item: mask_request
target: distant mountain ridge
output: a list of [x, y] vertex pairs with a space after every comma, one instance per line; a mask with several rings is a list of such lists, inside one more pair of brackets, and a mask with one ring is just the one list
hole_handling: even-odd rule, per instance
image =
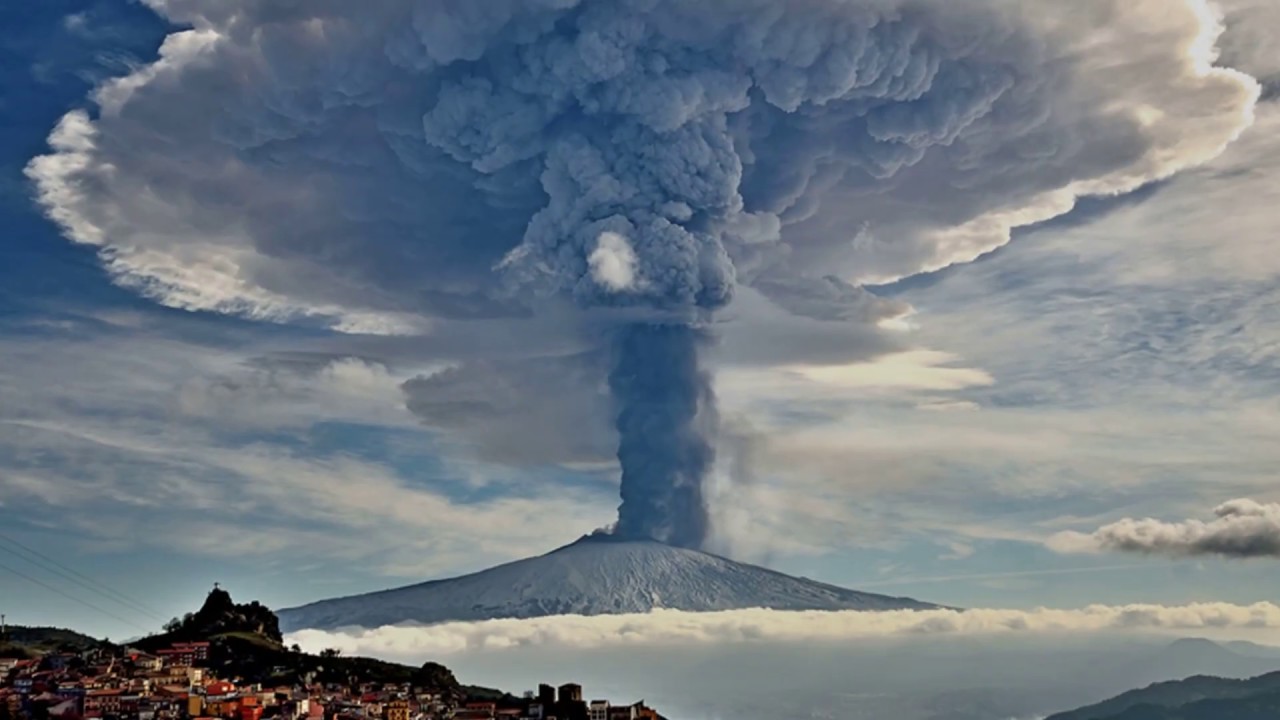
[[1139, 690], [1131, 691], [1092, 706], [1050, 716], [1047, 720], [1274, 720], [1280, 717], [1280, 671], [1246, 680], [1237, 680], [1214, 677], [1197, 676], [1178, 681], [1158, 683]]
[[643, 613], [660, 607], [689, 611], [714, 611], [753, 608], [788, 610], [875, 610], [932, 609], [938, 606], [912, 599], [864, 593], [785, 574], [698, 551], [674, 547], [651, 541], [623, 541], [601, 536], [589, 536], [547, 554], [502, 565], [473, 574], [372, 593], [321, 601], [278, 612], [284, 632], [308, 628], [376, 627], [405, 623], [432, 623], [562, 615], [593, 615]]
[[1280, 660], [1280, 647], [1261, 645], [1245, 641], [1230, 641], [1221, 644], [1223, 647], [1238, 655], [1255, 658], [1274, 660]]

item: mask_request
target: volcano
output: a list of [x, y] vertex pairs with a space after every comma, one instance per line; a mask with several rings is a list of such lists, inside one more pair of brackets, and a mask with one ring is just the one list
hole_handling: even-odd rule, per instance
[[911, 599], [864, 593], [793, 576], [698, 551], [650, 541], [626, 541], [607, 536], [590, 536], [541, 556], [520, 560], [468, 575], [355, 596], [325, 600], [278, 612], [282, 627], [287, 632], [305, 629], [369, 628], [404, 623], [422, 624], [560, 615], [592, 615], [642, 613], [661, 608], [703, 612], [753, 608], [784, 610], [855, 610], [872, 611], [933, 609], [938, 606]]

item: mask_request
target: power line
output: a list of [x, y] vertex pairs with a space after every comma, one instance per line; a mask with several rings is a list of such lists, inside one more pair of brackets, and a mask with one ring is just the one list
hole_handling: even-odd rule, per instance
[[[90, 591], [138, 613], [163, 622], [162, 614], [143, 603], [75, 570], [7, 535], [0, 533], [0, 539], [18, 547], [25, 552], [55, 567], [41, 567], [47, 572], [57, 575]], [[35, 565], [42, 564], [28, 558], [24, 557], [13, 550], [0, 544], [0, 549]]]
[[[136, 613], [148, 616], [154, 619], [161, 619], [157, 615], [119, 593], [90, 579], [83, 580], [77, 577], [77, 573], [69, 570], [65, 571], [46, 566], [41, 562], [26, 556], [12, 549], [0, 544], [0, 550], [38, 567], [48, 573], [75, 584], [96, 595], [111, 601]], [[25, 551], [52, 564], [57, 563], [39, 553], [24, 547]]]
[[145, 633], [151, 633], [148, 629], [116, 614], [96, 606], [80, 598], [74, 596], [29, 575], [1, 563], [0, 570], [5, 570], [47, 590], [85, 606], [107, 616], [129, 625], [140, 630]]
[[156, 617], [150, 613], [94, 587], [88, 583], [80, 580], [70, 574], [51, 567], [46, 567], [41, 563], [0, 544], [0, 550], [37, 567], [45, 572], [75, 584], [102, 598], [109, 600], [133, 612], [152, 617]]

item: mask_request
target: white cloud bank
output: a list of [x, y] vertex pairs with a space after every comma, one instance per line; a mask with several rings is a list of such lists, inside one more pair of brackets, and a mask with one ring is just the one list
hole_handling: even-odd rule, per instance
[[1053, 550], [1066, 553], [1135, 552], [1179, 557], [1213, 555], [1235, 558], [1280, 558], [1280, 503], [1262, 503], [1249, 499], [1237, 499], [1222, 504], [1213, 510], [1216, 519], [1208, 522], [1192, 519], [1176, 522], [1168, 522], [1150, 518], [1140, 520], [1128, 518], [1103, 526], [1091, 533], [1065, 532], [1054, 535], [1048, 543]]
[[846, 640], [927, 635], [998, 635], [1041, 633], [1088, 633], [1114, 631], [1225, 631], [1245, 629], [1261, 631], [1280, 629], [1280, 606], [1267, 602], [1247, 606], [1222, 603], [1206, 603], [1181, 606], [1143, 605], [1106, 606], [1096, 605], [1078, 609], [997, 610], [993, 609], [873, 612], [847, 611], [826, 612], [816, 611], [799, 612], [753, 609], [708, 613], [661, 610], [646, 614], [591, 616], [570, 616], [449, 623], [426, 626], [387, 626], [375, 629], [301, 630], [285, 638], [311, 652], [333, 647], [347, 654], [387, 657], [418, 657], [477, 651], [549, 646], [580, 649], [681, 644], [777, 642], [837, 642]]

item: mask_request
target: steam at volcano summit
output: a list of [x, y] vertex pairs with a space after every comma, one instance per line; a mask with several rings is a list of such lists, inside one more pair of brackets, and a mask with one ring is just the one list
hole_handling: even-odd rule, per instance
[[103, 263], [118, 281], [168, 305], [281, 322], [320, 322], [345, 333], [430, 334], [432, 322], [542, 316], [566, 303], [612, 361], [599, 380], [611, 391], [623, 481], [618, 534], [700, 547], [710, 531], [702, 484], [715, 459], [716, 404], [701, 351], [736, 289], [747, 288], [792, 317], [833, 324], [868, 323], [895, 311], [858, 287], [968, 261], [1007, 242], [1012, 228], [1062, 215], [1079, 195], [1126, 192], [1214, 156], [1248, 124], [1258, 85], [1240, 73], [1213, 67], [1214, 17], [1204, 1], [1079, 0], [1066, 7], [1057, 0], [394, 0], [369, 4], [321, 0], [144, 0], [176, 25], [157, 61], [97, 90], [98, 113], [71, 112], [49, 138], [54, 151], [28, 166], [43, 206], [71, 239], [101, 248]]

